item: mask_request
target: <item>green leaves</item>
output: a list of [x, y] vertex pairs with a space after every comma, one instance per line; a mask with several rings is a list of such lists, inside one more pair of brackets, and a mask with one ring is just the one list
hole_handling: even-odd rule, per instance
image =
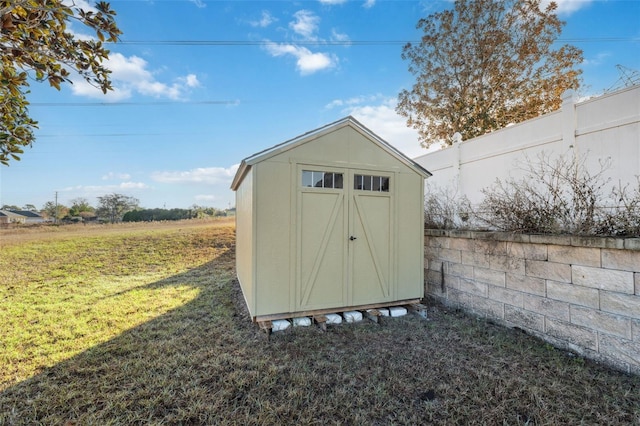
[[[112, 89], [108, 70], [103, 64], [103, 60], [108, 58], [109, 51], [104, 47], [103, 41], [116, 42], [121, 33], [114, 20], [115, 13], [105, 1], [95, 4], [96, 11], [86, 11], [77, 6], [67, 6], [60, 0], [0, 0], [0, 91], [0, 164], [8, 165], [10, 160], [18, 160], [23, 152], [21, 148], [34, 143], [33, 129], [37, 128], [37, 123], [28, 116], [26, 96], [30, 71], [37, 81], [48, 81], [50, 86], [60, 90], [62, 83], [71, 82], [69, 69], [73, 69], [88, 82], [106, 92]], [[67, 31], [67, 23], [72, 20], [80, 22], [95, 32], [97, 40], [77, 40], [73, 33]]]
[[20, 154], [23, 154], [23, 147], [31, 144], [33, 137], [32, 129], [37, 128], [37, 123], [31, 119], [28, 114], [28, 104], [20, 87], [27, 85], [27, 72], [17, 72], [13, 67], [3, 67], [0, 71], [0, 164], [4, 165], [8, 165], [9, 160], [19, 160]]

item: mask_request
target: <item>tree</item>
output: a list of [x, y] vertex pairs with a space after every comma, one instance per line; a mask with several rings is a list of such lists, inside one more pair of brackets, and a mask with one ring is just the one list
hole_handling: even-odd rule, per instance
[[96, 218], [95, 208], [90, 205], [87, 199], [79, 197], [72, 200], [71, 201], [72, 204], [68, 212], [68, 216], [63, 218], [64, 220], [79, 221], [84, 221], [91, 220]]
[[[29, 80], [46, 81], [58, 90], [63, 82], [71, 83], [70, 70], [74, 70], [88, 82], [100, 88], [104, 93], [112, 89], [108, 69], [102, 64], [110, 52], [103, 45], [103, 41], [115, 42], [121, 33], [114, 20], [115, 13], [107, 2], [97, 2], [94, 10], [85, 10], [66, 0], [0, 0], [0, 164], [8, 165], [10, 159], [19, 160], [25, 146], [30, 146], [35, 140], [33, 132], [38, 123], [29, 116], [26, 97]], [[97, 39], [82, 38], [67, 29], [67, 24], [73, 21], [80, 22], [95, 32]]]
[[99, 204], [97, 211], [98, 216], [102, 216], [108, 218], [111, 223], [121, 221], [125, 213], [126, 213], [137, 208], [139, 204], [139, 200], [133, 197], [114, 193], [107, 195], [98, 198]]
[[52, 201], [47, 201], [41, 210], [43, 214], [52, 219], [56, 222], [60, 219], [68, 215], [68, 208], [62, 204], [58, 204]]
[[72, 200], [71, 201], [72, 204], [69, 210], [69, 216], [82, 216], [81, 213], [93, 213], [95, 210], [89, 203], [85, 198], [80, 197]]
[[137, 209], [126, 213], [123, 217], [122, 222], [129, 222], [154, 221], [173, 221], [189, 219], [197, 217], [193, 209], [181, 209], [177, 208], [169, 209], [164, 209], [156, 208], [154, 209]]
[[575, 67], [582, 62], [582, 50], [568, 45], [552, 48], [564, 25], [555, 14], [557, 6], [553, 1], [543, 10], [540, 6], [540, 0], [456, 0], [453, 9], [440, 12], [419, 20], [417, 27], [424, 33], [419, 44], [408, 43], [403, 49], [402, 58], [410, 62], [409, 71], [417, 77], [411, 91], [404, 90], [399, 94], [398, 113], [407, 118], [407, 125], [417, 129], [422, 146], [427, 147], [436, 142], [452, 143], [454, 133], [459, 132], [465, 140], [560, 108], [562, 94], [566, 89], [579, 89], [581, 71]]

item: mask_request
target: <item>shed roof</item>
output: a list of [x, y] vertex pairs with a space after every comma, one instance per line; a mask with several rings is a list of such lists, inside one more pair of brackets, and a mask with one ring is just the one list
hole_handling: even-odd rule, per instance
[[359, 132], [375, 143], [388, 153], [426, 178], [432, 175], [431, 173], [387, 142], [382, 139], [351, 116], [348, 116], [339, 120], [303, 134], [296, 137], [254, 154], [242, 160], [231, 185], [231, 189], [235, 191], [253, 165], [279, 154], [311, 141], [325, 134], [330, 133], [340, 128], [348, 126]]

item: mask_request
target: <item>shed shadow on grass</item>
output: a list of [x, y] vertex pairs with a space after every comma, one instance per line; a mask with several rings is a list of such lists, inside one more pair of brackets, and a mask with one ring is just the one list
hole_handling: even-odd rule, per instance
[[131, 422], [164, 419], [170, 412], [172, 407], [187, 403], [184, 392], [201, 379], [198, 371], [206, 371], [207, 360], [224, 345], [233, 342], [236, 334], [242, 334], [244, 340], [257, 337], [247, 316], [238, 322], [235, 317], [243, 314], [236, 312], [232, 295], [234, 288], [233, 273], [234, 253], [231, 249], [224, 252], [214, 260], [184, 273], [109, 296], [126, 298], [127, 292], [188, 285], [199, 290], [198, 296], [186, 304], [120, 334], [107, 342], [97, 345], [34, 376], [0, 392], [0, 424], [23, 424], [104, 423], [113, 422], [126, 424]]
[[0, 393], [0, 424], [391, 424], [503, 424], [553, 424], [564, 423], [631, 424], [640, 422], [640, 378], [630, 377], [587, 362], [578, 362], [526, 335], [430, 305], [428, 322], [413, 315], [386, 321], [382, 326], [367, 322], [337, 326], [324, 333], [315, 327], [299, 328], [274, 335], [269, 343], [250, 318], [233, 271], [233, 250], [228, 250], [216, 259], [190, 271], [145, 286], [150, 289], [189, 284], [199, 288], [199, 295], [188, 303], [121, 334]]

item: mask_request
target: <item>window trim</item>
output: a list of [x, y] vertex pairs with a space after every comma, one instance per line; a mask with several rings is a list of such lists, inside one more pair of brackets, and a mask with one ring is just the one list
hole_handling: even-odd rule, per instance
[[[373, 193], [389, 193], [391, 190], [391, 176], [379, 175], [369, 175], [357, 173], [353, 173], [353, 190], [360, 191], [365, 191]], [[375, 179], [377, 182], [377, 189], [373, 189], [376, 187]]]
[[[298, 180], [300, 187], [306, 189], [316, 189], [320, 190], [324, 189], [329, 190], [344, 190], [344, 178], [345, 174], [344, 172], [332, 171], [325, 169], [321, 170], [315, 169], [307, 169], [303, 168]], [[310, 172], [310, 185], [305, 184], [305, 176], [309, 176], [306, 174]], [[331, 175], [331, 186], [326, 186], [327, 175]], [[322, 187], [316, 184], [322, 182]], [[341, 177], [341, 181], [338, 182], [338, 177]], [[319, 174], [319, 179], [314, 175]], [[338, 183], [341, 186], [337, 186]]]

